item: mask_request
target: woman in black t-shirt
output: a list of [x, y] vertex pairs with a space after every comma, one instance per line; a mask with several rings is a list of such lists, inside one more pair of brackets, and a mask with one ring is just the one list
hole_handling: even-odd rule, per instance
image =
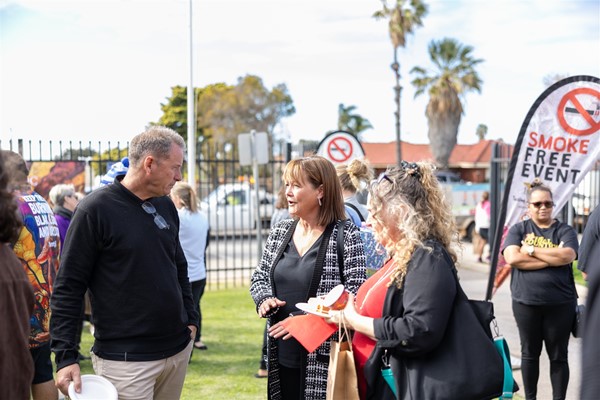
[[551, 217], [554, 205], [551, 190], [538, 182], [532, 184], [528, 196], [528, 209], [531, 219], [520, 222], [511, 227], [505, 240], [503, 254], [507, 263], [513, 267], [511, 282], [513, 313], [518, 326], [521, 343], [522, 373], [526, 399], [535, 399], [537, 394], [537, 385], [539, 374], [539, 357], [544, 343], [550, 360], [550, 375], [554, 399], [565, 399], [569, 379], [568, 346], [571, 328], [575, 315], [575, 309], [577, 296], [572, 271], [572, 262], [577, 257], [578, 245], [576, 231], [571, 227]]

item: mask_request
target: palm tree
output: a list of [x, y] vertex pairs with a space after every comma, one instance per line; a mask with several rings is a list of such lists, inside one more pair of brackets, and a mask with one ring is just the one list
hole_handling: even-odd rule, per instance
[[478, 140], [483, 141], [485, 138], [488, 132], [488, 128], [487, 125], [483, 124], [479, 124], [476, 129], [476, 136], [480, 139]]
[[363, 131], [374, 128], [373, 127], [370, 122], [365, 118], [358, 114], [352, 112], [356, 111], [356, 106], [352, 105], [346, 107], [343, 103], [340, 103], [338, 107], [338, 130], [342, 130], [347, 131], [351, 133], [359, 139]]
[[442, 168], [447, 168], [449, 157], [457, 141], [458, 129], [463, 111], [463, 105], [461, 101], [467, 92], [473, 90], [480, 92], [482, 82], [474, 67], [483, 61], [482, 59], [475, 59], [472, 55], [473, 48], [462, 44], [454, 39], [445, 38], [439, 41], [431, 40], [428, 49], [431, 60], [435, 66], [435, 71], [428, 71], [421, 67], [415, 67], [410, 71], [415, 77], [411, 82], [416, 89], [415, 98], [427, 90], [429, 98], [425, 114], [428, 121], [428, 134], [431, 150], [437, 165]]
[[397, 56], [398, 47], [405, 47], [407, 35], [412, 34], [415, 28], [423, 25], [422, 18], [428, 13], [427, 5], [421, 0], [395, 0], [395, 6], [389, 7], [386, 0], [381, 0], [384, 8], [374, 13], [373, 17], [377, 19], [388, 19], [390, 38], [394, 49], [393, 62], [391, 67], [395, 74], [396, 84], [394, 88], [395, 92], [395, 100], [396, 106], [395, 117], [396, 121], [397, 161], [399, 166], [402, 159], [401, 148], [400, 109], [401, 86], [400, 83], [400, 68]]

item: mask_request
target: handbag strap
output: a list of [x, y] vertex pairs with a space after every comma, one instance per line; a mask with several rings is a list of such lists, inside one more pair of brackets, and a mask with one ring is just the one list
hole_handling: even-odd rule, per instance
[[343, 285], [344, 283], [344, 276], [343, 272], [344, 268], [344, 230], [345, 220], [341, 220], [338, 222], [337, 245], [338, 267], [339, 268], [340, 280]]
[[512, 399], [513, 397], [514, 378], [512, 374], [512, 369], [509, 357], [510, 357], [507, 343], [504, 337], [500, 336], [494, 338], [494, 344], [496, 348], [501, 356], [503, 360], [504, 370], [504, 377], [502, 394], [499, 400], [508, 399]]
[[344, 311], [340, 309], [339, 314], [340, 312], [340, 321], [338, 324], [338, 342], [341, 342], [340, 343], [345, 340], [343, 338], [345, 335], [346, 341], [351, 341], [351, 338], [347, 327], [345, 321]]

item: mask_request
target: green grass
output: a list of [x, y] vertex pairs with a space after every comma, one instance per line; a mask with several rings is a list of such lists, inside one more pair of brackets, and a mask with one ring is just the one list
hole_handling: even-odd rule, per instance
[[587, 283], [584, 279], [582, 274], [580, 270], [577, 269], [577, 261], [574, 261], [573, 264], [572, 269], [573, 267], [573, 273], [576, 285], [577, 284], [579, 284], [587, 287]]
[[[265, 320], [258, 318], [247, 287], [243, 288], [207, 291], [202, 298], [203, 326], [203, 341], [208, 347], [207, 351], [194, 350], [192, 360], [189, 365], [182, 395], [183, 400], [208, 399], [266, 399], [266, 379], [258, 379], [254, 377], [259, 365], [261, 355], [262, 337]], [[91, 348], [93, 338], [86, 326], [82, 338], [81, 350]], [[94, 374], [90, 360], [81, 361], [82, 374]]]

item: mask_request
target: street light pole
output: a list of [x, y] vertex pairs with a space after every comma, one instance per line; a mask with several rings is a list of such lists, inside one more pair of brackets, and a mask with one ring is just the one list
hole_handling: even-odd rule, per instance
[[192, 0], [189, 0], [189, 81], [187, 91], [187, 161], [188, 183], [192, 188], [196, 189], [195, 182], [196, 151], [195, 128], [196, 124], [195, 117], [195, 95], [193, 85], [193, 36], [192, 21], [193, 17], [192, 8]]
[[401, 92], [402, 88], [400, 84], [400, 79], [399, 64], [397, 60], [397, 47], [394, 47], [394, 61], [391, 66], [391, 67], [395, 74], [396, 84], [394, 88], [395, 93], [396, 111], [394, 112], [395, 116], [396, 138], [396, 147], [397, 165], [401, 165], [400, 164], [402, 160], [401, 139], [400, 118], [400, 104]]

